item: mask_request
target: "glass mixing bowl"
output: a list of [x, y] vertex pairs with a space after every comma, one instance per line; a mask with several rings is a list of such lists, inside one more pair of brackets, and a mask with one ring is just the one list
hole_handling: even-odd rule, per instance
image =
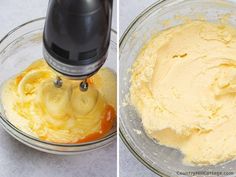
[[145, 134], [140, 118], [133, 106], [129, 104], [129, 91], [130, 85], [129, 81], [130, 77], [130, 69], [140, 50], [143, 46], [150, 38], [154, 34], [167, 28], [183, 23], [184, 20], [189, 19], [198, 19], [204, 17], [207, 21], [216, 22], [226, 20], [234, 26], [236, 26], [236, 15], [235, 11], [236, 7], [236, 1], [224, 0], [167, 0], [165, 1], [158, 1], [139, 15], [128, 28], [120, 40], [120, 69], [119, 73], [120, 107], [120, 134], [123, 141], [138, 160], [151, 170], [156, 173], [163, 176], [218, 176], [236, 176], [236, 161], [232, 161], [210, 166], [189, 166], [182, 163], [183, 155], [178, 150], [159, 145]]
[[[42, 35], [45, 18], [39, 18], [28, 22], [17, 27], [8, 33], [0, 42], [0, 84], [14, 75], [22, 71], [34, 61], [38, 59], [43, 58], [42, 53]], [[100, 139], [86, 143], [74, 144], [61, 144], [42, 141], [25, 133], [18, 129], [10, 122], [8, 120], [4, 113], [2, 106], [0, 108], [0, 121], [3, 127], [8, 133], [21, 142], [29, 146], [38, 150], [50, 153], [59, 154], [75, 154], [86, 151], [92, 150], [103, 147], [113, 142], [116, 138], [116, 125], [114, 125], [111, 131], [104, 137]], [[117, 48], [116, 39], [117, 33], [112, 29], [110, 45], [107, 60], [104, 65], [116, 71], [116, 64]]]

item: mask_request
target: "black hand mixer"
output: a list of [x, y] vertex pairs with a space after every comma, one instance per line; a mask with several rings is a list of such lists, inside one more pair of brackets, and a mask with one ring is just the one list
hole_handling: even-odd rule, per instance
[[88, 85], [86, 79], [96, 73], [104, 63], [107, 57], [110, 38], [111, 27], [112, 9], [113, 0], [49, 0], [48, 9], [44, 28], [43, 39], [43, 54], [45, 59], [49, 66], [55, 70], [58, 74], [58, 76], [55, 81], [55, 86], [59, 87], [63, 84], [60, 76], [63, 76], [72, 79], [82, 80], [80, 87], [82, 91], [87, 91]]

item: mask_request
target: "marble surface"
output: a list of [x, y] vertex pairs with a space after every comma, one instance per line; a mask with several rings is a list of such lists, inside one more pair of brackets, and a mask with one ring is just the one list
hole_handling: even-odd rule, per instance
[[[120, 139], [119, 144], [119, 152], [120, 156], [119, 157], [120, 165], [119, 169], [120, 177], [154, 177], [158, 176], [148, 169], [137, 160], [131, 153], [123, 143]], [[128, 0], [130, 1], [124, 0], [120, 0], [119, 7], [120, 8], [119, 13], [119, 26], [120, 32], [119, 36], [121, 36], [128, 26], [137, 15], [139, 14], [146, 8], [153, 3], [157, 1], [158, 0]]]
[[[73, 156], [68, 156], [54, 155], [41, 152], [35, 150], [27, 147], [16, 140], [6, 133], [0, 125], [0, 177], [71, 177], [115, 177], [117, 172], [116, 155], [116, 142], [105, 148], [91, 152]], [[0, 31], [0, 38], [2, 38], [8, 31], [21, 24], [29, 20], [40, 17], [45, 16], [48, 0], [1, 0], [0, 11], [0, 20], [1, 24]], [[116, 0], [114, 0], [113, 25], [113, 28], [116, 29]]]

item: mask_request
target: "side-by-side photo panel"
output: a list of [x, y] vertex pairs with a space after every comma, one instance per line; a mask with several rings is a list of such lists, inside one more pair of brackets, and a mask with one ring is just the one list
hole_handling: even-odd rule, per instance
[[117, 61], [117, 0], [42, 0], [30, 1], [2, 0], [1, 4], [0, 19], [1, 23], [0, 34], [1, 39], [0, 44], [0, 82], [1, 86], [0, 101], [0, 125], [0, 177], [7, 177], [102, 177], [117, 177]]
[[235, 85], [236, 67], [236, 16], [235, 12], [236, 6], [236, 1], [221, 0], [217, 1], [211, 0], [184, 0], [142, 1], [134, 0], [128, 1], [120, 0], [120, 23], [119, 74], [120, 114], [119, 118], [120, 138], [119, 156], [120, 162], [120, 177], [132, 176], [139, 177], [152, 177], [156, 176], [185, 177], [195, 176], [199, 177], [236, 176], [236, 93]]
[[236, 11], [236, 0], [37, 0], [31, 1], [1, 0], [0, 5], [0, 126], [0, 177], [152, 177], [236, 177]]

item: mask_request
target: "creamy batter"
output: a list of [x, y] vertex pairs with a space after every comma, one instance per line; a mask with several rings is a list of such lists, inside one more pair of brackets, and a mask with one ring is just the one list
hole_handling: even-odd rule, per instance
[[130, 91], [132, 104], [136, 107], [141, 116], [144, 127], [147, 133], [161, 144], [179, 149], [185, 156], [184, 161], [191, 164], [204, 165], [214, 164], [236, 158], [236, 53], [236, 29], [230, 26], [219, 24], [215, 24], [203, 21], [194, 21], [165, 30], [159, 33], [148, 42], [138, 56], [132, 68], [131, 85]]
[[32, 64], [25, 70], [23, 72], [7, 81], [3, 86], [1, 94], [2, 103], [7, 117], [11, 123], [21, 130], [33, 136], [47, 141], [61, 143], [76, 143], [90, 141], [100, 138], [108, 132], [112, 127], [116, 117], [116, 76], [109, 68], [103, 68], [96, 74], [88, 80], [89, 84], [89, 89], [85, 92], [80, 91], [80, 82], [76, 81], [63, 79], [62, 87], [56, 88], [53, 83], [56, 77], [56, 75], [48, 66], [44, 60], [38, 60]]

